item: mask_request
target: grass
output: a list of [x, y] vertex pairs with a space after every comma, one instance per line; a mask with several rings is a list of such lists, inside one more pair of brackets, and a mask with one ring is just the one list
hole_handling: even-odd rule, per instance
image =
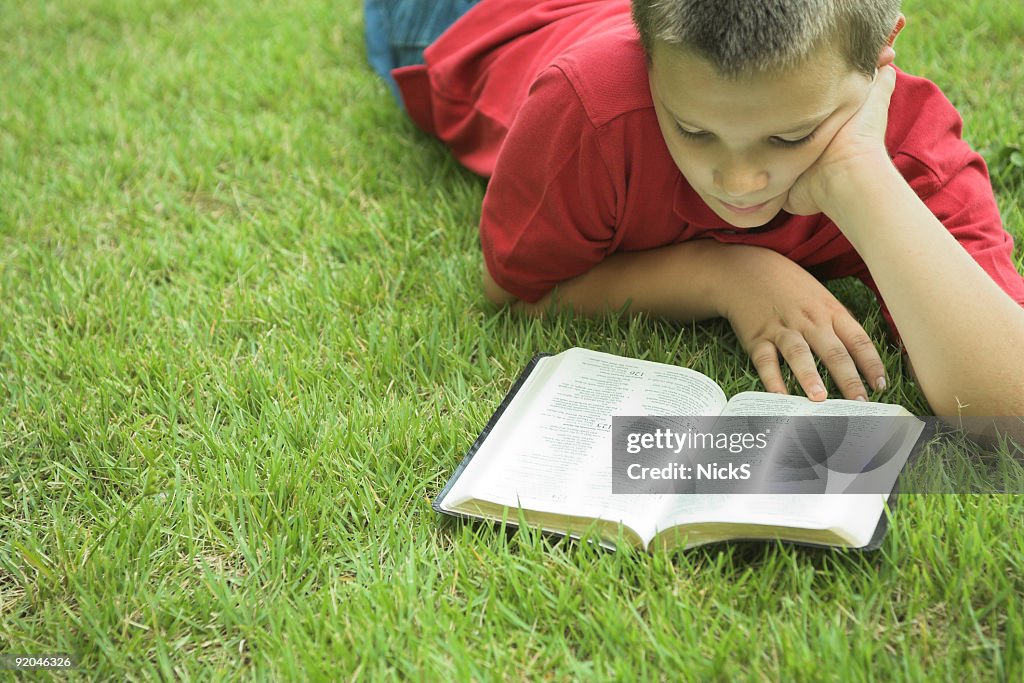
[[[73, 679], [629, 679], [754, 680], [1017, 679], [1024, 668], [1022, 501], [1014, 496], [905, 496], [882, 551], [850, 554], [767, 544], [738, 544], [651, 556], [437, 518], [429, 505], [523, 365], [536, 352], [580, 346], [691, 366], [721, 380], [727, 393], [758, 387], [757, 375], [723, 321], [687, 326], [651, 319], [527, 320], [488, 308], [478, 286], [481, 263], [475, 230], [484, 183], [456, 165], [441, 146], [414, 131], [364, 64], [360, 8], [355, 1], [55, 0], [12, 4], [0, 17], [0, 653], [74, 652], [81, 658]], [[1022, 142], [1024, 10], [1017, 4], [915, 0], [905, 4], [911, 22], [898, 46], [902, 67], [938, 80], [968, 121], [967, 139], [1006, 162], [993, 170], [1005, 222], [1018, 239], [1024, 231], [1024, 184], [1011, 154]], [[891, 384], [882, 397], [925, 414], [924, 398], [886, 347]], [[836, 283], [835, 287], [882, 344], [884, 331], [873, 298], [859, 285]]]

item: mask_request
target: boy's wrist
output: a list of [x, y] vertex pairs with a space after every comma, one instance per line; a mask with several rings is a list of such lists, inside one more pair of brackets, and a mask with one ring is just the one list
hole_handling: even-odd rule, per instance
[[704, 256], [712, 266], [711, 270], [714, 274], [714, 284], [708, 299], [719, 317], [728, 319], [732, 308], [738, 302], [748, 298], [749, 273], [766, 274], [781, 266], [782, 268], [799, 267], [786, 257], [769, 248], [739, 243], [719, 243], [708, 239], [710, 251]]
[[833, 220], [842, 231], [848, 225], [851, 214], [862, 210], [866, 201], [878, 201], [887, 189], [895, 188], [897, 183], [907, 184], [883, 149], [879, 153], [857, 159], [820, 175], [819, 180], [812, 191], [814, 199], [824, 214]]

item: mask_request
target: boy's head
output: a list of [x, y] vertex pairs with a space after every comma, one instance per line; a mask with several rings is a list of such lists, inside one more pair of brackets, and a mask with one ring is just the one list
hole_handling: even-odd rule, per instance
[[820, 47], [827, 44], [838, 52], [852, 68], [869, 77], [873, 75], [878, 55], [892, 32], [900, 11], [900, 0], [632, 0], [632, 14], [646, 53], [651, 57], [655, 43], [685, 50], [708, 61], [725, 77], [738, 77], [788, 70], [802, 65]]
[[903, 22], [897, 0], [633, 0], [633, 16], [648, 58], [652, 95], [662, 132], [676, 164], [693, 187], [716, 213], [736, 227], [756, 227], [769, 221], [783, 206], [794, 181], [815, 161], [841, 127], [862, 105], [878, 67], [893, 60], [891, 45]]

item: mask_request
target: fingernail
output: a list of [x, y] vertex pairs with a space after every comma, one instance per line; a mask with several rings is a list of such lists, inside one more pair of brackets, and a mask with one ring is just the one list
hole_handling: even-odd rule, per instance
[[879, 377], [876, 381], [876, 391], [884, 391], [886, 388], [886, 381], [884, 377]]
[[859, 396], [856, 396], [855, 400], [863, 402], [866, 402], [866, 397], [862, 395], [857, 395]]
[[811, 392], [810, 392], [812, 396], [825, 395], [825, 390], [822, 384], [817, 384], [811, 387]]

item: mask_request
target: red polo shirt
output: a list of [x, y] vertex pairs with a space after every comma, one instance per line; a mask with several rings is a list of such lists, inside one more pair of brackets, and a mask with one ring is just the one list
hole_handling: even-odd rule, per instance
[[[604, 0], [482, 0], [424, 52], [426, 63], [393, 71], [412, 119], [421, 129], [444, 140], [463, 165], [490, 179], [483, 204], [480, 233], [485, 263], [497, 284], [523, 301], [537, 301], [559, 283], [583, 273], [617, 250], [646, 250], [701, 237], [768, 247], [788, 257], [822, 280], [854, 275], [879, 294], [863, 261], [835, 225], [824, 215], [802, 217], [781, 213], [763, 228], [733, 229], [702, 201], [677, 169], [661, 136], [649, 90], [645, 57], [629, 16], [629, 3]], [[899, 72], [891, 102], [886, 144], [895, 165], [924, 202], [986, 271], [1015, 300], [1024, 306], [1024, 281], [1012, 262], [1013, 239], [1003, 230], [984, 162], [960, 137], [962, 121], [953, 107], [932, 82]], [[885, 317], [895, 333], [891, 317], [880, 298]]]

